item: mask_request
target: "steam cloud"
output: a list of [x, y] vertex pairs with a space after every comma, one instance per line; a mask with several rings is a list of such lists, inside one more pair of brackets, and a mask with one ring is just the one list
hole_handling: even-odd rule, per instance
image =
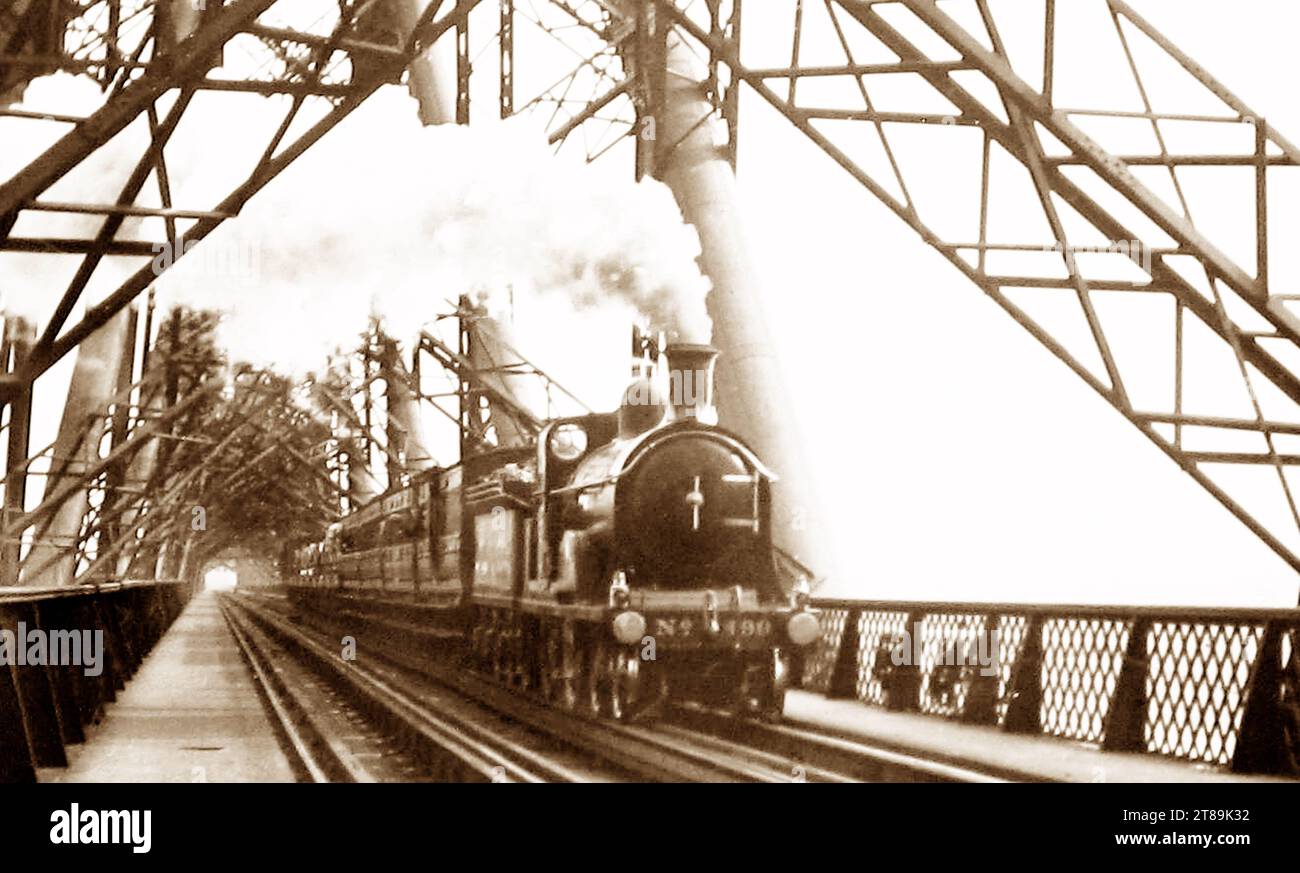
[[[700, 243], [666, 187], [654, 181], [635, 183], [621, 166], [619, 176], [552, 154], [525, 120], [479, 128], [419, 127], [413, 104], [399, 89], [385, 89], [318, 144], [233, 218], [171, 267], [156, 282], [161, 301], [220, 310], [224, 315], [218, 338], [232, 357], [298, 374], [320, 367], [330, 352], [352, 346], [373, 313], [400, 339], [406, 339], [463, 293], [499, 313], [513, 303], [564, 311], [625, 307], [676, 338], [706, 343], [712, 328], [704, 303], [710, 286], [696, 263]], [[261, 104], [266, 118], [250, 118], [247, 100], [237, 103], [239, 117], [195, 106], [167, 152], [176, 179], [218, 163], [231, 129], [268, 128], [282, 116], [283, 104], [273, 99]], [[23, 289], [3, 298], [9, 310], [29, 315], [47, 308], [62, 286], [23, 270]], [[74, 91], [86, 103], [85, 82], [57, 76], [35, 81], [29, 90], [49, 110]], [[103, 177], [88, 176], [58, 199], [103, 202], [117, 193]], [[159, 220], [136, 221], [118, 237], [165, 239]], [[124, 134], [116, 155], [107, 157], [123, 179], [137, 152]], [[516, 335], [527, 348], [549, 340], [517, 325]], [[210, 132], [185, 128], [197, 118], [215, 126]]]

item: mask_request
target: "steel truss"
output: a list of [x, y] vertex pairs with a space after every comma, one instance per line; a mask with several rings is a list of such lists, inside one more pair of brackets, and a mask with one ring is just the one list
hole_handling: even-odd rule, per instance
[[[387, 335], [379, 324], [372, 324], [360, 347], [334, 363], [307, 387], [320, 412], [333, 417], [331, 456], [342, 459], [336, 465], [340, 490], [347, 491], [348, 475], [357, 476], [363, 468], [374, 469], [377, 456], [383, 455], [389, 486], [420, 468], [410, 454], [415, 447], [409, 443], [409, 423], [401, 420], [399, 391], [413, 400], [427, 404], [456, 435], [456, 451], [460, 458], [501, 447], [532, 445], [547, 420], [560, 415], [590, 413], [592, 409], [498, 334], [493, 319], [462, 297], [455, 309], [436, 317], [419, 335], [409, 353], [409, 366], [396, 341]], [[527, 395], [541, 400], [536, 410], [523, 402], [511, 388], [528, 383]], [[454, 339], [441, 333], [439, 325], [454, 321]]]
[[[6, 552], [6, 584], [44, 580], [52, 565], [70, 556], [77, 581], [123, 578], [182, 578], [230, 545], [248, 545], [273, 554], [285, 542], [322, 533], [324, 524], [338, 515], [338, 488], [327, 472], [330, 430], [312, 414], [310, 405], [295, 401], [285, 380], [260, 372], [226, 373], [212, 363], [181, 376], [185, 351], [203, 342], [202, 334], [187, 328], [171, 351], [161, 350], [142, 380], [119, 391], [112, 405], [86, 421], [85, 438], [96, 439], [106, 421], [116, 437], [87, 465], [71, 470], [54, 462], [41, 503], [26, 512], [8, 512], [0, 533]], [[48, 523], [66, 502], [88, 487], [93, 494], [79, 534], [73, 542], [50, 541]], [[43, 458], [45, 453], [36, 453], [26, 466]]]
[[[188, 3], [90, 3], [67, 27], [61, 55], [5, 57], [4, 75], [27, 63], [37, 72], [62, 69], [92, 74], [107, 91], [101, 109], [84, 118], [5, 111], [34, 123], [66, 125], [71, 130], [0, 188], [0, 250], [81, 255], [80, 266], [39, 335], [21, 346], [8, 340], [14, 325], [6, 324], [5, 372], [0, 378], [0, 406], [6, 407], [10, 448], [7, 455], [4, 584], [18, 579], [15, 551], [21, 536], [78, 490], [95, 496], [75, 542], [51, 543], [56, 551], [76, 550], [78, 569], [87, 573], [86, 543], [100, 543], [105, 466], [57, 471], [48, 481], [42, 506], [26, 514], [22, 510], [30, 459], [26, 458], [31, 394], [38, 381], [54, 364], [116, 318], [165, 269], [190, 250], [385, 82], [395, 81], [412, 59], [462, 17], [474, 3], [431, 2], [406, 38], [390, 25], [385, 10], [374, 0], [322, 4], [304, 19], [303, 5], [265, 0], [240, 0], [203, 9], [187, 39], [175, 28]], [[202, 91], [224, 91], [256, 97], [290, 95], [290, 106], [246, 178], [218, 203], [178, 209], [166, 158], [167, 144]], [[114, 203], [62, 203], [42, 199], [51, 185], [86, 161], [140, 117], [148, 120], [149, 141]], [[36, 211], [104, 216], [95, 232], [71, 239], [23, 238], [12, 233], [19, 220]], [[137, 258], [134, 274], [100, 301], [87, 305], [79, 322], [68, 323], [97, 268], [109, 258]], [[209, 75], [223, 51], [237, 49], [251, 56], [253, 73], [241, 81], [218, 80]], [[168, 238], [147, 244], [118, 239], [129, 217], [162, 218]], [[151, 475], [133, 512], [168, 501], [176, 495], [155, 492], [168, 477]], [[128, 462], [124, 453], [150, 442], [147, 426], [108, 453], [113, 462]], [[137, 204], [150, 181], [158, 192], [160, 209]], [[6, 20], [0, 32], [11, 44], [21, 43], [22, 31]], [[88, 424], [117, 411], [84, 410]], [[175, 396], [168, 414], [196, 400]], [[154, 261], [160, 249], [174, 254], [163, 264]], [[157, 453], [185, 456], [163, 443]], [[104, 561], [97, 555], [90, 567], [102, 571]], [[190, 458], [198, 465], [195, 477], [205, 468], [201, 458]]]
[[[1300, 297], [1269, 292], [1269, 180], [1300, 163], [1300, 151], [1122, 0], [1042, 2], [1040, 56], [1008, 50], [990, 0], [791, 0], [781, 5], [789, 14], [789, 55], [779, 63], [750, 63], [741, 46], [741, 3], [656, 1], [649, 3], [554, 4], [619, 50], [622, 78], [584, 58], [584, 67], [606, 80], [594, 100], [556, 115], [550, 138], [557, 144], [598, 120], [614, 100], [627, 98], [638, 120], [628, 124], [632, 137], [652, 124], [663, 77], [684, 74], [663, 64], [664, 31], [671, 26], [708, 67], [705, 89], [727, 139], [719, 147], [735, 161], [741, 91], [769, 105], [903, 221], [1093, 388], [1292, 567], [1300, 570], [1300, 521], [1293, 468], [1300, 463], [1300, 321], [1287, 307]], [[1131, 94], [1097, 96], [1114, 104], [1076, 108], [1057, 102], [1053, 82], [1065, 72], [1057, 54], [1059, 9], [1087, 7], [1110, 22], [1121, 74], [1133, 84]], [[1187, 174], [1221, 170], [1224, 203], [1240, 196], [1252, 205], [1253, 263], [1240, 264], [1196, 222], [1213, 209], [1193, 212]], [[1152, 68], [1177, 69], [1212, 111], [1192, 113], [1167, 110], [1152, 94]], [[924, 175], [953, 164], [969, 168], [974, 196], [924, 199], [912, 195]], [[1167, 145], [1178, 126], [1179, 142], [1206, 138], [1227, 126], [1241, 131], [1236, 148], [1176, 150]], [[1143, 151], [1119, 150], [1097, 120], [1138, 125], [1151, 147]], [[1042, 228], [1017, 237], [991, 225], [991, 204], [1012, 203], [1024, 222]], [[1129, 385], [1154, 366], [1173, 374], [1164, 395], [1134, 397]], [[638, 172], [647, 172], [676, 144], [638, 141]], [[908, 79], [915, 108], [888, 106], [898, 80]], [[1258, 476], [1243, 484], [1234, 467], [1273, 476], [1272, 494], [1263, 494]], [[953, 214], [969, 215], [967, 236], [944, 235]], [[1155, 324], [1139, 309], [1155, 299], [1165, 307]], [[908, 134], [918, 129], [929, 131], [923, 156]], [[1124, 355], [1117, 352], [1116, 335], [1126, 336]], [[832, 34], [817, 45], [809, 33]]]
[[[142, 1], [130, 17], [140, 29], [129, 38], [123, 3], [91, 3], [89, 9], [119, 10], [112, 26], [78, 22], [87, 35], [55, 64], [96, 76], [109, 92], [105, 106], [87, 119], [56, 118], [72, 129], [47, 154], [0, 187], [0, 250], [76, 252], [83, 266], [19, 367], [0, 382], [0, 399], [17, 409], [34, 380], [132, 301], [155, 277], [147, 264], [71, 326], [65, 324], [94, 268], [107, 257], [147, 256], [141, 244], [116, 239], [128, 214], [164, 217], [176, 251], [208, 234], [428, 44], [455, 30], [458, 121], [471, 120], [476, 71], [496, 77], [495, 114], [546, 113], [548, 134], [555, 147], [581, 147], [592, 160], [631, 137], [639, 173], [653, 173], [678, 144], [656, 137], [656, 116], [668, 77], [688, 75], [669, 64], [669, 38], [692, 48], [705, 72], [698, 82], [712, 110], [697, 125], [720, 123], [722, 154], [736, 160], [743, 97], [767, 103], [1017, 321], [1292, 566], [1300, 570], [1300, 518], [1291, 482], [1300, 427], [1300, 325], [1287, 309], [1290, 296], [1270, 293], [1269, 181], [1298, 163], [1300, 151], [1121, 0], [1044, 1], [1038, 53], [1007, 47], [1005, 8], [984, 0], [802, 0], [741, 6], [740, 0], [556, 0], [431, 3], [412, 38], [388, 41], [370, 18], [375, 2], [320, 2], [316, 24], [275, 19], [275, 0], [211, 4], [198, 31], [164, 55], [154, 51], [157, 6]], [[247, 179], [218, 204], [173, 204], [168, 193], [165, 144], [202, 90], [292, 95], [293, 106]], [[1119, 70], [1132, 84], [1136, 102], [1080, 108], [1057, 103], [1062, 67], [1059, 26], [1066, 7], [1091, 7], [1112, 24]], [[153, 140], [114, 204], [65, 204], [41, 200], [50, 186], [141, 115], [148, 117]], [[1228, 245], [1211, 237], [1185, 190], [1188, 173], [1219, 169], [1253, 206], [1253, 263], [1235, 261]], [[36, 210], [102, 213], [101, 231], [83, 238], [35, 240], [12, 235], [18, 217]], [[789, 13], [786, 52], [780, 60], [755, 58], [741, 46], [742, 23], [779, 6]], [[1152, 93], [1150, 72], [1156, 62], [1182, 72], [1216, 112], [1173, 112]], [[924, 173], [965, 162], [976, 181], [965, 203], [918, 197]], [[1209, 131], [1232, 127], [1245, 134], [1238, 148], [1198, 152], [1169, 148], [1173, 126]], [[215, 56], [235, 45], [265, 55], [259, 75], [236, 83], [209, 78]], [[540, 35], [577, 59], [560, 72], [528, 70], [522, 45]], [[1213, 397], [1192, 357], [1202, 353], [1226, 362], [1240, 397]], [[1273, 477], [1272, 505], [1238, 491], [1228, 471], [1243, 468]], [[1136, 371], [1154, 361], [1165, 364], [1173, 383], [1161, 397], [1135, 393]], [[1098, 119], [1141, 126], [1152, 146], [1137, 151], [1114, 145]], [[1041, 231], [1012, 234], [994, 225], [992, 208], [1004, 202]], [[913, 106], [892, 106], [882, 96], [900, 76], [914, 86]], [[295, 139], [286, 134], [307, 105], [324, 109], [323, 117]], [[1155, 300], [1164, 307], [1158, 322], [1131, 317], [1128, 303]], [[161, 194], [161, 211], [135, 205], [150, 178]], [[910, 153], [906, 131], [927, 130], [925, 155]], [[964, 235], [946, 233], [953, 213], [972, 216]], [[533, 94], [521, 93], [533, 79], [551, 83]]]

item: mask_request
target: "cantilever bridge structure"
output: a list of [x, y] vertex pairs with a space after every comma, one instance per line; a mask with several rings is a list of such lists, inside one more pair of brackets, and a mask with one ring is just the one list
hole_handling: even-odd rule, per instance
[[[631, 138], [637, 174], [663, 179], [700, 235], [718, 344], [733, 363], [721, 380], [720, 413], [802, 492], [791, 438], [761, 425], [783, 401], [770, 393], [772, 360], [729, 197], [749, 100], [761, 101], [909, 226], [1291, 566], [1300, 571], [1300, 521], [1293, 469], [1300, 461], [1300, 324], [1288, 295], [1269, 286], [1269, 180], [1300, 162], [1298, 149], [1122, 0], [1044, 0], [1033, 52], [1004, 42], [1003, 6], [980, 0], [763, 0], [130, 0], [13, 0], [0, 11], [0, 118], [57, 132], [43, 155], [0, 183], [0, 250], [66, 265], [47, 321], [5, 320], [0, 375], [4, 457], [0, 625], [106, 629], [110, 668], [93, 680], [67, 668], [0, 667], [0, 757], [6, 778], [33, 778], [36, 768], [61, 765], [215, 565], [235, 560], [272, 568], [285, 538], [312, 534], [421, 463], [414, 406], [433, 402], [460, 431], [462, 451], [536, 436], [539, 421], [513, 394], [526, 380], [557, 396], [560, 389], [465, 302], [444, 315], [459, 322], [454, 342], [428, 333], [418, 349], [401, 349], [375, 331], [340, 375], [304, 386], [220, 363], [205, 345], [203, 314], [156, 312], [150, 293], [160, 248], [185, 255], [382, 86], [407, 82], [427, 123], [471, 124], [476, 117], [542, 113], [555, 148], [583, 150], [592, 161]], [[1052, 737], [1241, 772], [1300, 776], [1300, 614], [1279, 610], [822, 601], [823, 639], [802, 676], [805, 690], [875, 708], [1016, 735]], [[206, 92], [283, 101], [284, 117], [242, 179], [213, 202], [176, 202], [181, 169], [168, 163], [168, 141], [207, 108]], [[1131, 86], [1111, 104], [1076, 108], [1057, 101], [1059, 24], [1073, 5], [1093, 5], [1114, 25], [1110, 76]], [[1203, 230], [1183, 188], [1186, 171], [1222, 170], [1235, 198], [1255, 205], [1247, 260]], [[131, 126], [146, 130], [127, 180], [96, 202], [63, 202], [50, 190]], [[88, 116], [22, 109], [26, 83], [57, 70], [90, 78], [102, 88], [103, 104]], [[75, 361], [57, 440], [43, 447], [30, 440], [31, 410], [62, 360]], [[986, 630], [999, 632], [1003, 656], [992, 675], [940, 664], [943, 647]], [[972, 169], [961, 207], [920, 197], [916, 172], [964, 160]], [[779, 53], [746, 44], [744, 23], [779, 6], [785, 16]], [[782, 546], [815, 570], [823, 543], [782, 515]], [[1225, 366], [1238, 391], [1228, 400], [1198, 389], [1198, 354]], [[1167, 397], [1138, 389], [1134, 372], [1155, 358], [1175, 376]], [[1154, 81], [1175, 74], [1202, 109], [1169, 108]], [[992, 206], [1011, 203], [1037, 234], [1009, 239]], [[36, 231], [48, 214], [83, 216], [84, 233], [55, 236]], [[110, 262], [128, 267], [122, 284], [89, 300], [91, 279]], [[920, 663], [892, 665], [890, 645], [915, 629]], [[129, 220], [154, 218], [164, 237], [145, 241], [122, 232]], [[555, 46], [568, 66], [528, 69]], [[905, 80], [914, 107], [881, 96]], [[448, 376], [445, 394], [428, 388], [432, 370]], [[950, 216], [964, 210], [973, 220], [953, 235]]]

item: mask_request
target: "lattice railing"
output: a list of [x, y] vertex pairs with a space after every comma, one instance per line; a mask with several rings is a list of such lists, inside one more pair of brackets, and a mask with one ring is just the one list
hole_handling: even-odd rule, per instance
[[886, 707], [995, 726], [1014, 733], [1038, 733], [1096, 745], [1107, 750], [1148, 752], [1230, 767], [1234, 770], [1300, 774], [1300, 610], [1058, 606], [819, 600], [824, 638], [805, 665], [804, 688]]

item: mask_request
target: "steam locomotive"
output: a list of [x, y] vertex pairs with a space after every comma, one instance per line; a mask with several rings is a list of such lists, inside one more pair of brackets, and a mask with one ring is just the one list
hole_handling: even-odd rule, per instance
[[819, 621], [808, 607], [808, 582], [785, 562], [771, 537], [772, 474], [739, 436], [715, 425], [713, 373], [717, 352], [709, 346], [677, 344], [664, 349], [668, 380], [654, 379], [649, 366], [633, 379], [617, 412], [556, 419], [546, 424], [532, 448], [504, 448], [469, 456], [454, 466], [425, 471], [332, 526], [324, 540], [296, 551], [295, 597], [305, 601], [349, 599], [420, 603], [446, 619], [471, 665], [517, 688], [537, 692], [556, 707], [623, 720], [656, 710], [668, 701], [691, 700], [737, 712], [777, 718], [805, 651], [819, 636]]

